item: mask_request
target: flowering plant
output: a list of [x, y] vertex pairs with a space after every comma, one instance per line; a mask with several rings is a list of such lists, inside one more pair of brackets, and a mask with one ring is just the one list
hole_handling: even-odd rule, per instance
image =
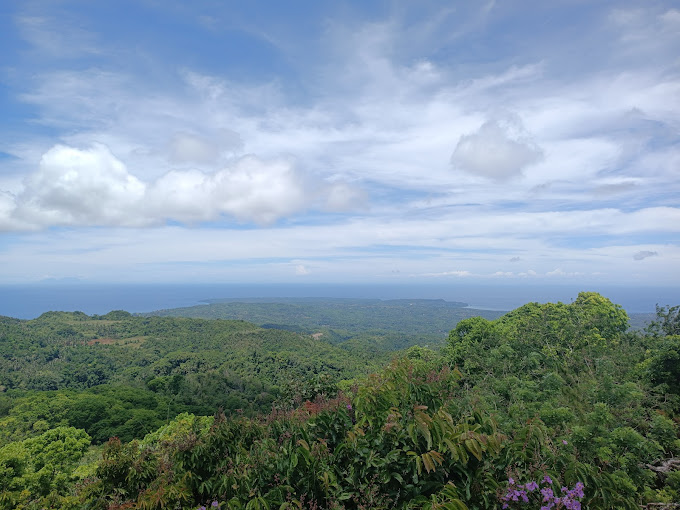
[[[211, 504], [210, 508], [215, 509], [220, 507], [220, 505], [218, 501], [213, 501]], [[206, 506], [202, 505], [197, 508], [197, 510], [208, 510]]]
[[553, 489], [553, 480], [546, 474], [540, 484], [533, 480], [523, 484], [517, 484], [513, 478], [508, 478], [508, 487], [504, 495], [500, 498], [503, 503], [502, 508], [504, 509], [515, 508], [523, 505], [532, 503], [541, 505], [539, 510], [549, 510], [554, 509], [581, 510], [581, 500], [584, 496], [584, 484], [578, 481], [572, 489], [562, 485], [559, 491]]

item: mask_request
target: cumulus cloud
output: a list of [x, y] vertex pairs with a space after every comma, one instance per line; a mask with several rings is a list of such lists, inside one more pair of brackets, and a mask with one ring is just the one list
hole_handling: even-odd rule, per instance
[[146, 188], [145, 184], [129, 173], [123, 163], [113, 156], [107, 148], [99, 143], [88, 149], [81, 150], [58, 144], [44, 154], [40, 161], [39, 170], [27, 178], [24, 192], [17, 197], [16, 217], [31, 223], [42, 225], [110, 224], [135, 225], [141, 223], [133, 212], [143, 200]]
[[11, 193], [0, 191], [0, 231], [15, 230], [17, 227], [11, 217], [16, 207], [15, 198]]
[[522, 259], [518, 256], [515, 256], [511, 258], [508, 260], [511, 262], [518, 262]]
[[6, 230], [61, 225], [149, 226], [171, 220], [186, 223], [217, 220], [223, 215], [247, 222], [267, 224], [300, 211], [316, 207], [349, 208], [361, 192], [344, 182], [329, 184], [308, 177], [298, 170], [292, 159], [280, 158], [266, 161], [251, 155], [242, 157], [223, 169], [210, 173], [194, 170], [173, 170], [150, 182], [144, 182], [129, 173], [125, 165], [102, 144], [96, 144], [88, 149], [79, 149], [58, 144], [43, 155], [38, 170], [26, 179], [23, 192], [16, 196], [0, 192], [0, 227]]
[[453, 166], [471, 174], [495, 180], [504, 180], [519, 175], [525, 167], [537, 162], [542, 158], [542, 150], [532, 142], [526, 133], [521, 121], [518, 116], [508, 114], [499, 119], [492, 119], [485, 122], [477, 132], [461, 136], [451, 158], [451, 162]]
[[633, 255], [633, 259], [637, 261], [643, 260], [644, 259], [650, 257], [658, 256], [658, 252], [654, 251], [639, 251]]
[[163, 216], [182, 221], [206, 221], [216, 219], [221, 213], [246, 221], [254, 221], [258, 223], [270, 223], [283, 216], [308, 208], [306, 184], [303, 177], [295, 168], [291, 161], [283, 160], [264, 161], [254, 156], [245, 156], [231, 166], [210, 174], [195, 170], [169, 172], [150, 185], [148, 195], [149, 207], [155, 216]]

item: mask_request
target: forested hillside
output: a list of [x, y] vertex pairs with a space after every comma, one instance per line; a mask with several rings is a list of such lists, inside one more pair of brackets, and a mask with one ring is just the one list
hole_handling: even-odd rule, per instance
[[[469, 318], [459, 322], [440, 351], [414, 346], [379, 370], [365, 356], [292, 332], [259, 328], [244, 322], [130, 316], [120, 311], [96, 318], [77, 314], [48, 314], [34, 321], [2, 320], [2, 385], [0, 468], [1, 508], [40, 508], [141, 509], [218, 507], [235, 509], [502, 508], [636, 508], [653, 503], [669, 505], [680, 500], [680, 328], [679, 307], [659, 309], [657, 321], [645, 331], [629, 331], [626, 312], [596, 293], [581, 293], [573, 303], [530, 303], [496, 319]], [[222, 405], [226, 397], [242, 401], [240, 411]], [[118, 437], [104, 441], [119, 426]]]
[[261, 328], [247, 322], [154, 317], [142, 318], [120, 311], [91, 317], [81, 313], [51, 312], [31, 321], [0, 318], [0, 444], [60, 425], [69, 425], [84, 429], [98, 444], [115, 435], [127, 441], [151, 431], [181, 412], [212, 415], [220, 408], [228, 415], [236, 412], [250, 416], [260, 412], [269, 412], [276, 401], [292, 403], [303, 398], [313, 398], [316, 392], [345, 378], [352, 378], [378, 368], [386, 358], [356, 350], [349, 352], [309, 336], [286, 331]]
[[352, 349], [360, 346], [381, 350], [398, 350], [414, 345], [427, 345], [439, 347], [444, 344], [449, 331], [462, 319], [478, 316], [493, 320], [506, 312], [465, 308], [467, 303], [446, 301], [442, 299], [399, 299], [393, 300], [332, 298], [263, 298], [259, 299], [219, 299], [207, 300], [208, 304], [153, 312], [145, 315], [222, 319], [235, 319], [244, 320], [269, 328], [289, 330], [321, 336], [326, 341]]

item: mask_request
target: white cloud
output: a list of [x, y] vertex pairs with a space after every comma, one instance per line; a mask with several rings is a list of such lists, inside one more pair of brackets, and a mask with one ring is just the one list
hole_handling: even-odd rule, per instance
[[498, 180], [504, 180], [521, 174], [524, 168], [539, 161], [542, 156], [542, 152], [527, 136], [520, 120], [516, 115], [507, 115], [502, 118], [489, 120], [483, 124], [477, 132], [461, 136], [451, 158], [451, 162], [455, 168], [483, 177]]
[[451, 276], [456, 277], [468, 277], [472, 276], [472, 272], [465, 270], [454, 270], [452, 271], [447, 271], [436, 273], [427, 273], [420, 275], [413, 275], [416, 276], [421, 276], [430, 278], [433, 277], [447, 277]]
[[[608, 21], [569, 45], [554, 44], [564, 33], [544, 41], [527, 32], [522, 52], [487, 51], [466, 38], [497, 43], [478, 7], [422, 10], [414, 17], [403, 5], [369, 21], [329, 19], [313, 48], [286, 35], [283, 23], [269, 41], [288, 67], [271, 79], [249, 79], [225, 66], [190, 69], [185, 62], [166, 61], [148, 45], [103, 47], [105, 41], [87, 33], [62, 29], [61, 20], [49, 13], [18, 20], [36, 59], [41, 51], [50, 65], [17, 64], [14, 91], [28, 106], [42, 133], [7, 130], [0, 135], [0, 150], [17, 158], [0, 161], [0, 230], [29, 230], [54, 226], [126, 226], [127, 231], [116, 230], [120, 243], [110, 247], [111, 230], [70, 233], [102, 268], [128, 261], [150, 271], [154, 261], [212, 264], [196, 273], [212, 275], [222, 260], [258, 259], [274, 254], [287, 260], [268, 264], [266, 275], [292, 275], [297, 265], [315, 269], [310, 279], [336, 273], [365, 279], [398, 267], [403, 275], [488, 278], [512, 259], [516, 278], [556, 276], [603, 273], [627, 277], [635, 269], [657, 279], [679, 262], [675, 240], [680, 222], [675, 196], [680, 192], [678, 129], [680, 83], [677, 67], [678, 10], [652, 7], [606, 15], [610, 8], [593, 12]], [[41, 251], [51, 255], [49, 261], [22, 249], [3, 259], [5, 275], [24, 274], [17, 260], [38, 266], [59, 263], [87, 267], [88, 259], [70, 253], [68, 243], [50, 238]], [[200, 223], [233, 219], [261, 224], [256, 228], [202, 230]], [[649, 250], [664, 254], [641, 263], [630, 257]], [[592, 47], [594, 58], [574, 61], [573, 55]], [[492, 9], [487, 18], [503, 23], [504, 10]], [[306, 256], [330, 257], [329, 262], [296, 262]], [[651, 244], [636, 246], [630, 240], [637, 233]], [[167, 229], [168, 220], [196, 228]], [[61, 60], [86, 53], [89, 60]], [[259, 278], [255, 262], [246, 274]], [[216, 12], [209, 22], [217, 27], [220, 17]], [[352, 210], [353, 216], [327, 214]], [[271, 227], [277, 218], [294, 218]], [[146, 58], [156, 62], [149, 73]]]
[[[489, 279], [489, 267], [505, 267], [509, 253], [522, 253], [523, 262], [516, 270], [517, 278], [547, 279], [546, 273], [559, 266], [574, 281], [606, 281], [620, 283], [622, 274], [628, 275], [626, 281], [632, 285], [667, 285], [672, 274], [668, 269], [680, 265], [680, 248], [670, 245], [609, 245], [588, 249], [551, 245], [544, 236], [526, 237], [509, 232], [488, 234], [492, 219], [484, 222], [484, 231], [474, 237], [474, 221], [465, 232], [456, 233], [457, 224], [440, 225], [429, 222], [407, 222], [390, 238], [392, 225], [370, 218], [322, 225], [274, 226], [255, 229], [231, 228], [213, 228], [190, 229], [179, 227], [109, 229], [87, 228], [47, 231], [23, 234], [21, 242], [13, 242], [9, 237], [0, 256], [0, 281], [11, 282], [36, 280], [48, 273], [58, 277], [78, 275], [87, 280], [109, 280], [112, 273], [121, 281], [178, 281], [195, 282], [198, 274], [202, 281], [264, 282], [289, 281], [295, 277], [295, 266], [302, 265], [312, 272], [304, 278], [316, 282], [347, 282], [399, 281], [403, 282]], [[631, 253], [643, 250], [656, 251], [665, 255], [641, 263], [632, 259]], [[406, 256], [403, 252], [406, 241], [417, 250]], [[586, 273], [588, 277], [578, 277], [576, 273]], [[401, 251], [392, 251], [393, 246], [401, 247]], [[451, 271], [451, 267], [466, 268]], [[397, 266], [401, 273], [392, 272]]]
[[570, 272], [564, 271], [560, 268], [547, 272], [546, 275], [548, 277], [567, 277], [571, 278], [584, 276], [584, 273], [576, 271]]
[[94, 225], [127, 226], [159, 225], [168, 220], [189, 223], [218, 220], [223, 215], [247, 222], [266, 224], [307, 209], [319, 208], [350, 209], [360, 202], [362, 192], [343, 182], [328, 184], [302, 174], [291, 159], [280, 158], [266, 161], [254, 156], [244, 156], [219, 171], [208, 173], [197, 170], [173, 170], [151, 182], [144, 182], [129, 173], [125, 165], [102, 144], [96, 144], [88, 149], [78, 149], [58, 144], [43, 155], [38, 170], [26, 179], [23, 191], [15, 197], [7, 193], [0, 194], [0, 227], [7, 230], [45, 227], [57, 225], [90, 226]]
[[304, 265], [303, 264], [299, 264], [295, 266], [295, 274], [299, 276], [304, 276], [310, 274], [311, 271]]
[[144, 220], [135, 214], [139, 204], [144, 199], [145, 185], [135, 177], [129, 174], [122, 162], [115, 158], [105, 146], [98, 144], [89, 149], [81, 150], [61, 145], [57, 145], [44, 154], [41, 159], [39, 169], [26, 180], [24, 192], [17, 197], [15, 215], [19, 220], [38, 225], [68, 225], [91, 224], [109, 225], [113, 224], [132, 225], [145, 224]]
[[680, 31], [680, 10], [676, 9], [669, 9], [660, 16], [660, 19], [665, 26], [671, 34], [674, 34], [676, 38], [679, 29]]
[[12, 220], [12, 216], [16, 207], [15, 197], [11, 193], [0, 191], [0, 231], [7, 231], [21, 228], [13, 218]]
[[537, 276], [537, 272], [531, 269], [530, 269], [525, 272], [519, 272], [517, 276], [521, 278], [532, 277]]
[[148, 201], [150, 210], [154, 212], [154, 216], [167, 217], [180, 221], [200, 221], [215, 220], [223, 213], [245, 221], [254, 221], [258, 223], [271, 223], [282, 217], [308, 208], [306, 183], [291, 161], [279, 160], [265, 162], [254, 156], [247, 156], [240, 159], [231, 166], [211, 174], [206, 174], [199, 171], [173, 171], [160, 178], [149, 187]]

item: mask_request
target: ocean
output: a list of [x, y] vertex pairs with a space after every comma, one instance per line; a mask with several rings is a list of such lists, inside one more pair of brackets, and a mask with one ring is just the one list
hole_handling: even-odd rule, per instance
[[674, 306], [680, 303], [680, 290], [672, 287], [654, 287], [539, 285], [493, 285], [489, 284], [439, 285], [397, 285], [283, 284], [261, 285], [228, 284], [200, 285], [178, 284], [122, 284], [46, 283], [29, 285], [0, 285], [0, 315], [24, 319], [34, 318], [48, 311], [81, 311], [87, 314], [104, 314], [112, 310], [124, 310], [134, 313], [197, 305], [208, 299], [234, 298], [309, 297], [400, 299], [441, 299], [466, 302], [472, 308], [495, 310], [511, 310], [528, 302], [570, 302], [582, 291], [597, 291], [631, 313], [655, 312], [655, 304]]

